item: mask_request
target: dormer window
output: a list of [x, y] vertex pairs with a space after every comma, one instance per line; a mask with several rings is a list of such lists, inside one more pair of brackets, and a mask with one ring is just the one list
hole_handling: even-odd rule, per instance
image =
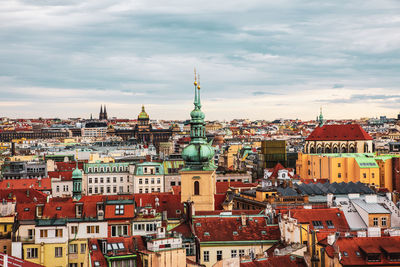
[[124, 213], [124, 205], [116, 205], [115, 211], [115, 215], [123, 215]]

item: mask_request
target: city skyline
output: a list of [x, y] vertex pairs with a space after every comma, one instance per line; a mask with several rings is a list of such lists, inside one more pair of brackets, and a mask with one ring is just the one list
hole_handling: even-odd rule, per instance
[[399, 16], [400, 4], [395, 1], [351, 1], [336, 1], [322, 4], [317, 1], [282, 1], [278, 3], [232, 1], [220, 6], [210, 1], [181, 3], [175, 0], [166, 5], [162, 2], [130, 1], [71, 1], [67, 4], [62, 1], [26, 1], [6, 1], [0, 8], [0, 37], [3, 45], [0, 51], [0, 92], [2, 96], [0, 103], [1, 116], [16, 118], [58, 117], [96, 117], [101, 104], [106, 104], [109, 117], [136, 118], [143, 103], [152, 119], [184, 120], [189, 118], [193, 100], [193, 67], [197, 67], [201, 75], [203, 108], [207, 120], [226, 120], [240, 118], [272, 120], [278, 118], [287, 118], [307, 120], [315, 119], [322, 105], [326, 119], [354, 119], [379, 116], [396, 117], [399, 112], [398, 105], [400, 98], [398, 86], [399, 53], [400, 37], [397, 32], [400, 22]]

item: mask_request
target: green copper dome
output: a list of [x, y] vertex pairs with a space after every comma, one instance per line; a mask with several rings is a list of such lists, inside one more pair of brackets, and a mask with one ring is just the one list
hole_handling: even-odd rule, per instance
[[82, 179], [82, 171], [77, 168], [72, 172], [72, 179]]
[[138, 116], [139, 119], [148, 119], [149, 117], [149, 116], [146, 112], [144, 106], [142, 106], [142, 110]]
[[215, 152], [213, 147], [208, 143], [205, 134], [205, 121], [204, 123], [205, 114], [201, 111], [200, 94], [200, 86], [197, 86], [197, 82], [195, 82], [195, 95], [194, 108], [192, 112], [190, 113], [191, 119], [190, 123], [191, 127], [191, 134], [190, 132], [191, 141], [189, 145], [183, 149], [182, 156], [185, 162], [185, 170], [215, 170], [216, 168], [213, 160]]

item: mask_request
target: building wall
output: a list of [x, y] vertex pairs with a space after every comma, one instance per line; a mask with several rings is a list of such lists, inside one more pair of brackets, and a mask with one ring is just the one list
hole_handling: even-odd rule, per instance
[[181, 185], [181, 176], [178, 174], [174, 175], [174, 174], [170, 175], [165, 175], [164, 178], [164, 191], [166, 192], [170, 192], [172, 190], [172, 186], [176, 186]]
[[[39, 264], [46, 266], [63, 267], [67, 266], [68, 262], [68, 256], [67, 258], [68, 248], [67, 243], [53, 243], [51, 244], [47, 243], [40, 244], [23, 244], [23, 255], [25, 260], [30, 261], [34, 263]], [[37, 248], [38, 253], [37, 258], [27, 258], [27, 252], [29, 248]], [[56, 247], [62, 247], [62, 257], [55, 257]]]
[[[299, 153], [299, 158], [296, 164], [296, 170], [302, 179], [328, 179], [331, 183], [338, 182], [336, 183], [345, 182], [361, 182], [367, 184], [380, 186], [380, 167], [375, 167], [361, 168], [354, 157], [330, 157], [329, 155], [307, 154]], [[391, 165], [385, 165], [384, 167], [389, 170]], [[385, 176], [385, 181], [391, 178]], [[364, 173], [366, 176], [364, 179]]]
[[[237, 254], [237, 257], [239, 257], [239, 250], [244, 250], [244, 255], [249, 255], [252, 250], [254, 253], [254, 255], [262, 253], [266, 250], [272, 246], [268, 244], [263, 244], [237, 245], [233, 244], [229, 245], [225, 244], [222, 244], [218, 246], [208, 246], [201, 244], [200, 247], [200, 263], [205, 265], [206, 267], [210, 267], [217, 263], [217, 251], [222, 251], [222, 259], [226, 259], [231, 258], [231, 254], [232, 250], [236, 250]], [[204, 254], [205, 250], [209, 252], [209, 262], [204, 261]]]
[[[380, 227], [384, 229], [389, 228], [390, 228], [391, 222], [391, 215], [389, 214], [369, 214], [368, 217], [368, 227]], [[374, 226], [374, 218], [378, 218], [378, 226]], [[382, 225], [382, 218], [386, 218], [386, 225]]]
[[[181, 171], [181, 202], [185, 202], [189, 200], [193, 201], [195, 210], [199, 210], [204, 211], [214, 210], [214, 195], [216, 192], [216, 188], [215, 184], [216, 176], [215, 171]], [[195, 181], [199, 182], [199, 195], [195, 195], [194, 188]]]
[[52, 192], [52, 196], [55, 197], [72, 196], [73, 182], [74, 181], [61, 181], [61, 179], [55, 178], [53, 178], [51, 182]]
[[5, 254], [11, 255], [11, 250], [12, 240], [10, 239], [0, 239], [0, 252], [1, 252]]
[[149, 267], [167, 267], [186, 266], [186, 253], [184, 248], [180, 249], [177, 249], [165, 251], [150, 252], [147, 254], [142, 255], [142, 260], [143, 262], [147, 262]]

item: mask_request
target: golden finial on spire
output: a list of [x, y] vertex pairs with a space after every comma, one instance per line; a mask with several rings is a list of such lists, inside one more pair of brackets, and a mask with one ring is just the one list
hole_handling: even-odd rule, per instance
[[198, 79], [198, 84], [197, 89], [200, 90], [200, 76], [198, 73], [197, 81]]
[[194, 85], [197, 86], [197, 81], [196, 72], [196, 68], [194, 68]]

